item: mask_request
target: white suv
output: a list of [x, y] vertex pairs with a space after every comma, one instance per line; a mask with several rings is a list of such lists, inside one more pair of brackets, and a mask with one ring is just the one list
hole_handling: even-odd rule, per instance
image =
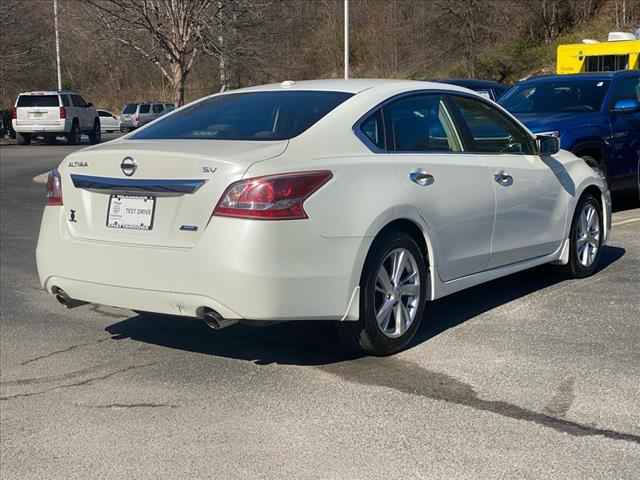
[[16, 134], [17, 144], [22, 145], [28, 145], [33, 137], [42, 136], [49, 143], [55, 143], [56, 137], [65, 135], [69, 144], [78, 144], [83, 133], [87, 134], [92, 144], [100, 143], [101, 137], [100, 119], [96, 110], [92, 103], [88, 103], [77, 93], [70, 91], [38, 91], [19, 94], [12, 113], [12, 124]]

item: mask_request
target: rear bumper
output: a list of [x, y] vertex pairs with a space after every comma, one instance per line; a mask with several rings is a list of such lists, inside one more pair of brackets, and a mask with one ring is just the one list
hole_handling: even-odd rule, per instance
[[14, 130], [19, 133], [30, 133], [34, 134], [43, 133], [66, 133], [71, 129], [67, 127], [67, 120], [62, 120], [58, 122], [53, 122], [45, 124], [41, 124], [21, 121], [20, 123], [13, 119], [12, 123]]
[[284, 222], [252, 221], [214, 217], [195, 247], [189, 248], [157, 247], [75, 239], [68, 234], [64, 207], [45, 207], [36, 254], [38, 271], [42, 285], [50, 294], [55, 287], [63, 289], [72, 299], [137, 310], [196, 317], [201, 307], [213, 308], [225, 318], [255, 320], [338, 319], [345, 317], [355, 285], [351, 285], [352, 271], [363, 239], [354, 237], [329, 239], [317, 234], [309, 220]]

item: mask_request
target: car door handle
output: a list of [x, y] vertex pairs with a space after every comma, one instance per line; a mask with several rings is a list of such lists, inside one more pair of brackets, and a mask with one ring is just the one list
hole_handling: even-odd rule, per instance
[[409, 177], [411, 181], [421, 186], [427, 186], [433, 184], [435, 180], [434, 176], [430, 174], [426, 171], [422, 169], [418, 169], [410, 172]]
[[494, 175], [494, 178], [496, 182], [503, 186], [510, 186], [512, 185], [514, 181], [512, 176], [502, 170]]

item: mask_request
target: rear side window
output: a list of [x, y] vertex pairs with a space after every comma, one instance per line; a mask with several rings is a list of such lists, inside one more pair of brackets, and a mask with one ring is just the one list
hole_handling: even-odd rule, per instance
[[70, 106], [70, 100], [68, 95], [62, 95], [60, 96], [62, 100], [63, 106]]
[[17, 107], [59, 107], [59, 100], [58, 95], [23, 95], [18, 98]]
[[150, 107], [152, 107], [148, 104], [142, 104], [144, 105], [140, 105], [139, 112], [141, 114], [146, 114], [150, 112]]
[[122, 113], [125, 114], [133, 114], [136, 112], [137, 108], [137, 104], [126, 104], [124, 108]]
[[360, 129], [370, 142], [378, 148], [383, 149], [385, 148], [384, 133], [382, 117], [381, 111], [379, 109], [377, 112], [369, 117], [361, 124]]
[[385, 122], [389, 142], [388, 149], [397, 152], [461, 152], [461, 143], [456, 132], [442, 96], [430, 94], [432, 95], [417, 95], [397, 100], [384, 108]]
[[593, 79], [573, 79], [560, 79], [556, 81], [541, 81], [524, 84], [517, 86], [506, 95], [500, 99], [500, 104], [511, 113], [535, 113], [539, 114], [556, 113], [586, 113], [595, 112], [600, 110], [609, 87], [610, 81]]
[[352, 96], [352, 93], [320, 91], [262, 91], [219, 95], [206, 99], [166, 117], [134, 135], [133, 139], [208, 139], [231, 140], [281, 140], [293, 138], [306, 130], [339, 105]]
[[112, 117], [112, 116], [109, 112], [103, 111], [98, 111], [99, 116], [102, 117]]
[[152, 107], [153, 113], [161, 113], [163, 110], [163, 105], [161, 104], [154, 104]]
[[512, 153], [535, 154], [535, 146], [533, 141], [527, 133], [518, 125], [494, 107], [485, 102], [466, 97], [456, 96], [451, 96], [452, 101], [456, 108], [466, 127], [465, 150], [469, 152], [484, 153]]

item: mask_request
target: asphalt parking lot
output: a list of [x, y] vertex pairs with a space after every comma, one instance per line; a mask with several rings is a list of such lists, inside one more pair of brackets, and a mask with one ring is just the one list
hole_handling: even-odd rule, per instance
[[548, 266], [514, 275], [435, 302], [413, 348], [391, 358], [353, 358], [341, 348], [331, 322], [287, 323], [258, 329], [239, 325], [214, 333], [198, 320], [142, 315], [107, 307], [87, 306], [67, 311], [39, 288], [34, 253], [45, 192], [32, 178], [58, 164], [65, 154], [78, 147], [36, 145], [23, 147], [0, 146], [1, 305], [0, 342], [0, 479], [174, 478], [265, 479], [544, 479], [637, 479], [640, 466], [640, 209], [629, 199], [617, 199], [613, 233], [598, 274], [586, 280], [566, 281]]

